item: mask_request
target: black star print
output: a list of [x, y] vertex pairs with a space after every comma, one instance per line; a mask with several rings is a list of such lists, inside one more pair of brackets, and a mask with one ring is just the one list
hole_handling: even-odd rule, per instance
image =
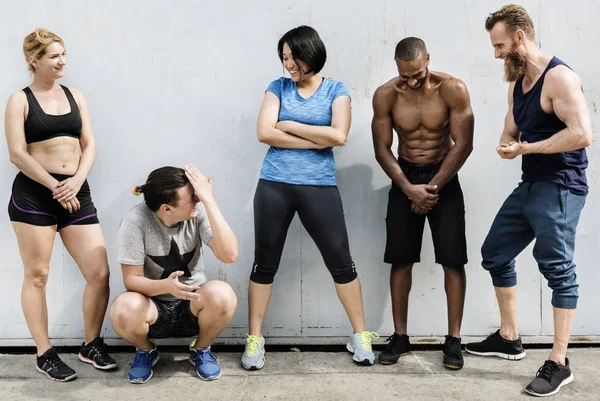
[[171, 240], [171, 247], [168, 255], [162, 256], [156, 256], [148, 255], [155, 263], [164, 269], [162, 274], [161, 279], [167, 278], [172, 273], [179, 270], [183, 271], [185, 277], [191, 277], [191, 274], [188, 265], [195, 253], [196, 247], [191, 251], [182, 255], [177, 244], [173, 238]]

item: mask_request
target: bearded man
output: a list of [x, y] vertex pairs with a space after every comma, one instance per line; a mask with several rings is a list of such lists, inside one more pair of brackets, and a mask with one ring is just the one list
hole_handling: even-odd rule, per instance
[[552, 301], [554, 320], [554, 341], [551, 353], [525, 391], [531, 395], [544, 396], [556, 394], [560, 388], [574, 380], [566, 353], [578, 297], [578, 287], [573, 259], [577, 224], [588, 192], [585, 170], [588, 164], [585, 148], [592, 143], [590, 116], [579, 77], [562, 60], [542, 53], [536, 44], [533, 23], [523, 6], [507, 5], [487, 17], [486, 25], [496, 57], [504, 60], [506, 80], [510, 82], [508, 94], [508, 108], [497, 152], [504, 159], [512, 159], [522, 154], [522, 180], [501, 207], [482, 246], [482, 266], [490, 272], [500, 310], [501, 320], [500, 329], [481, 342], [468, 344], [465, 350], [472, 354], [518, 360], [526, 355], [517, 329], [517, 315], [515, 257], [535, 239], [533, 255], [553, 292]]

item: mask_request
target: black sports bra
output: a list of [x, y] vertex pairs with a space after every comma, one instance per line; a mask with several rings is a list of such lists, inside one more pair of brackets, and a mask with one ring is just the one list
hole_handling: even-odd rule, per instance
[[71, 110], [69, 113], [61, 115], [50, 115], [45, 113], [42, 109], [30, 88], [27, 87], [23, 89], [26, 95], [29, 106], [29, 113], [24, 125], [26, 144], [43, 141], [60, 136], [67, 136], [79, 138], [81, 133], [82, 122], [78, 106], [71, 93], [67, 87], [60, 85], [66, 95], [70, 105]]

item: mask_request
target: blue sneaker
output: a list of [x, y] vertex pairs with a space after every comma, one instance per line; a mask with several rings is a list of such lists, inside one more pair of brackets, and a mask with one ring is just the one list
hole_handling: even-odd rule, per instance
[[221, 375], [221, 369], [217, 361], [217, 357], [210, 349], [210, 347], [197, 349], [194, 349], [195, 339], [190, 346], [190, 353], [189, 362], [196, 367], [197, 375], [203, 380], [209, 381], [218, 379]]
[[148, 382], [153, 375], [152, 367], [159, 361], [159, 353], [156, 344], [151, 340], [154, 346], [153, 350], [142, 350], [136, 349], [136, 354], [128, 375], [128, 382], [135, 384], [142, 384]]

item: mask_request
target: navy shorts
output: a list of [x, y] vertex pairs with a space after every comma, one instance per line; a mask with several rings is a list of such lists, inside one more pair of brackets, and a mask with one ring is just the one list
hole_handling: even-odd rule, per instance
[[[71, 213], [52, 197], [52, 191], [19, 171], [13, 183], [11, 196], [8, 207], [10, 221], [24, 223], [37, 226], [50, 226], [57, 225], [58, 230], [70, 225], [81, 225], [98, 224], [97, 211], [93, 203], [89, 186], [87, 180], [85, 180], [76, 196], [80, 204], [80, 209]], [[70, 177], [69, 175], [51, 174], [57, 180], [62, 181]]]

